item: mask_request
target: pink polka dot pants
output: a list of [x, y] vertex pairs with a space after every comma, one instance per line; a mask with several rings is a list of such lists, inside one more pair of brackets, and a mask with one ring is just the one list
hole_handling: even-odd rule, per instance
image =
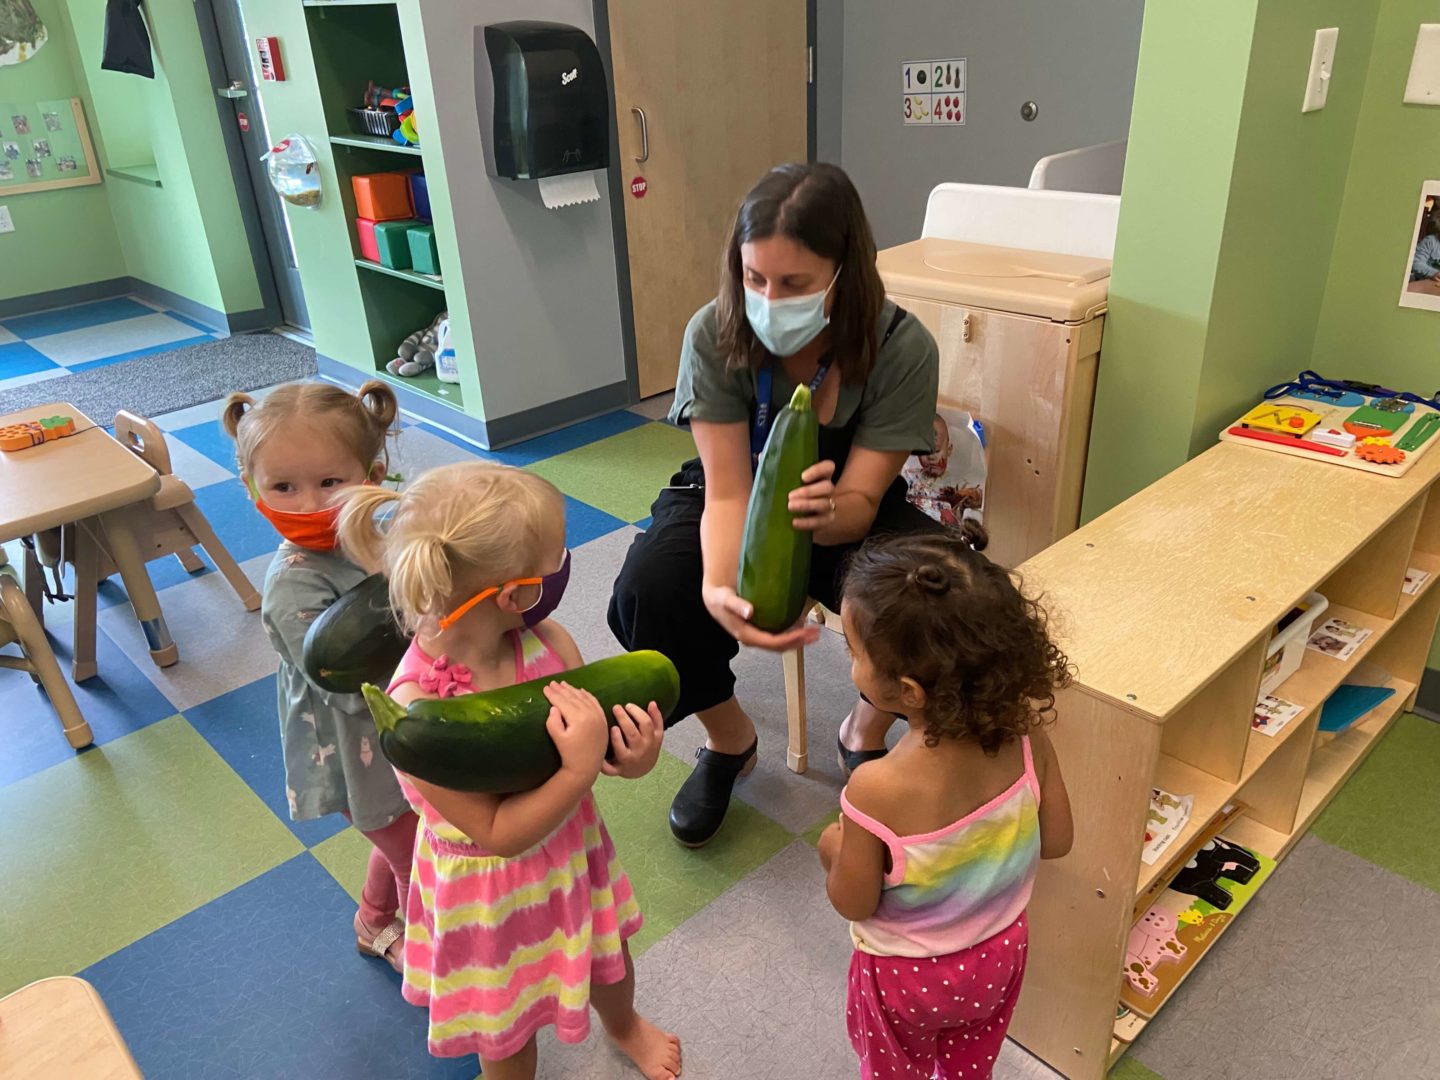
[[856, 951], [850, 964], [847, 1004], [847, 1024], [851, 1043], [860, 1059], [862, 1080], [982, 1080], [991, 1076], [1021, 989], [1029, 934], [1023, 913], [1009, 928], [969, 949], [940, 957], [914, 958], [882, 957]]

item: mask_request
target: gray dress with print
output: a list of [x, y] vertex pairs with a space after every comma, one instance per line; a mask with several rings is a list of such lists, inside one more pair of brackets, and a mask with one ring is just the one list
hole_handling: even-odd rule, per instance
[[314, 619], [344, 593], [368, 575], [338, 553], [320, 552], [286, 542], [281, 545], [267, 571], [261, 612], [264, 628], [280, 659], [276, 685], [289, 810], [293, 820], [307, 820], [338, 812], [348, 813], [357, 829], [365, 833], [385, 827], [409, 809], [393, 771], [380, 751], [377, 730], [360, 694], [333, 694], [321, 690], [306, 679], [300, 666], [304, 637]]

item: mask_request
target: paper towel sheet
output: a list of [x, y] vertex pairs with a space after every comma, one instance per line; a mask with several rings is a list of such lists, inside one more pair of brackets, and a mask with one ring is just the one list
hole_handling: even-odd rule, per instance
[[551, 209], [598, 201], [600, 197], [594, 178], [595, 172], [583, 172], [539, 179], [539, 187], [544, 205]]

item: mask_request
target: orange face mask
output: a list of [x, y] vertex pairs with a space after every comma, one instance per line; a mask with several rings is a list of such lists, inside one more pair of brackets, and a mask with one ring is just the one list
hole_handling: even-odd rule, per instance
[[284, 511], [271, 507], [262, 500], [252, 482], [247, 477], [247, 484], [257, 511], [287, 540], [301, 547], [318, 551], [332, 551], [338, 547], [337, 527], [340, 510], [339, 505], [312, 512], [296, 512]]

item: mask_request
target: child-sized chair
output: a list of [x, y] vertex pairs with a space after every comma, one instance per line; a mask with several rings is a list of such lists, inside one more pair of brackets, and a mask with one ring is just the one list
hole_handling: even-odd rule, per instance
[[[46, 636], [24, 589], [16, 580], [14, 568], [10, 566], [4, 549], [0, 547], [0, 647], [16, 642], [20, 647], [22, 656], [0, 655], [0, 667], [28, 672], [33, 680], [44, 689], [61, 722], [67, 741], [78, 750], [93, 742], [92, 734], [60, 669]], [[26, 577], [38, 576], [38, 567], [30, 563], [35, 572]]]
[[[193, 489], [174, 473], [165, 437], [155, 422], [124, 410], [115, 415], [115, 438], [151, 466], [161, 477], [161, 488], [149, 501], [127, 509], [139, 548], [147, 563], [174, 554], [189, 573], [200, 571], [204, 565], [192, 549], [199, 544], [229, 582], [247, 611], [258, 610], [262, 601], [259, 593], [227, 550], [196, 503]], [[75, 561], [72, 525], [62, 530], [53, 530], [37, 538], [41, 561], [53, 569]], [[97, 582], [114, 574], [117, 569], [101, 544]]]
[[[804, 649], [795, 649], [782, 654], [788, 730], [787, 765], [791, 771], [801, 775], [808, 770], [808, 739]], [[834, 632], [843, 634], [840, 616], [813, 599], [807, 598], [804, 617], [808, 617]]]

